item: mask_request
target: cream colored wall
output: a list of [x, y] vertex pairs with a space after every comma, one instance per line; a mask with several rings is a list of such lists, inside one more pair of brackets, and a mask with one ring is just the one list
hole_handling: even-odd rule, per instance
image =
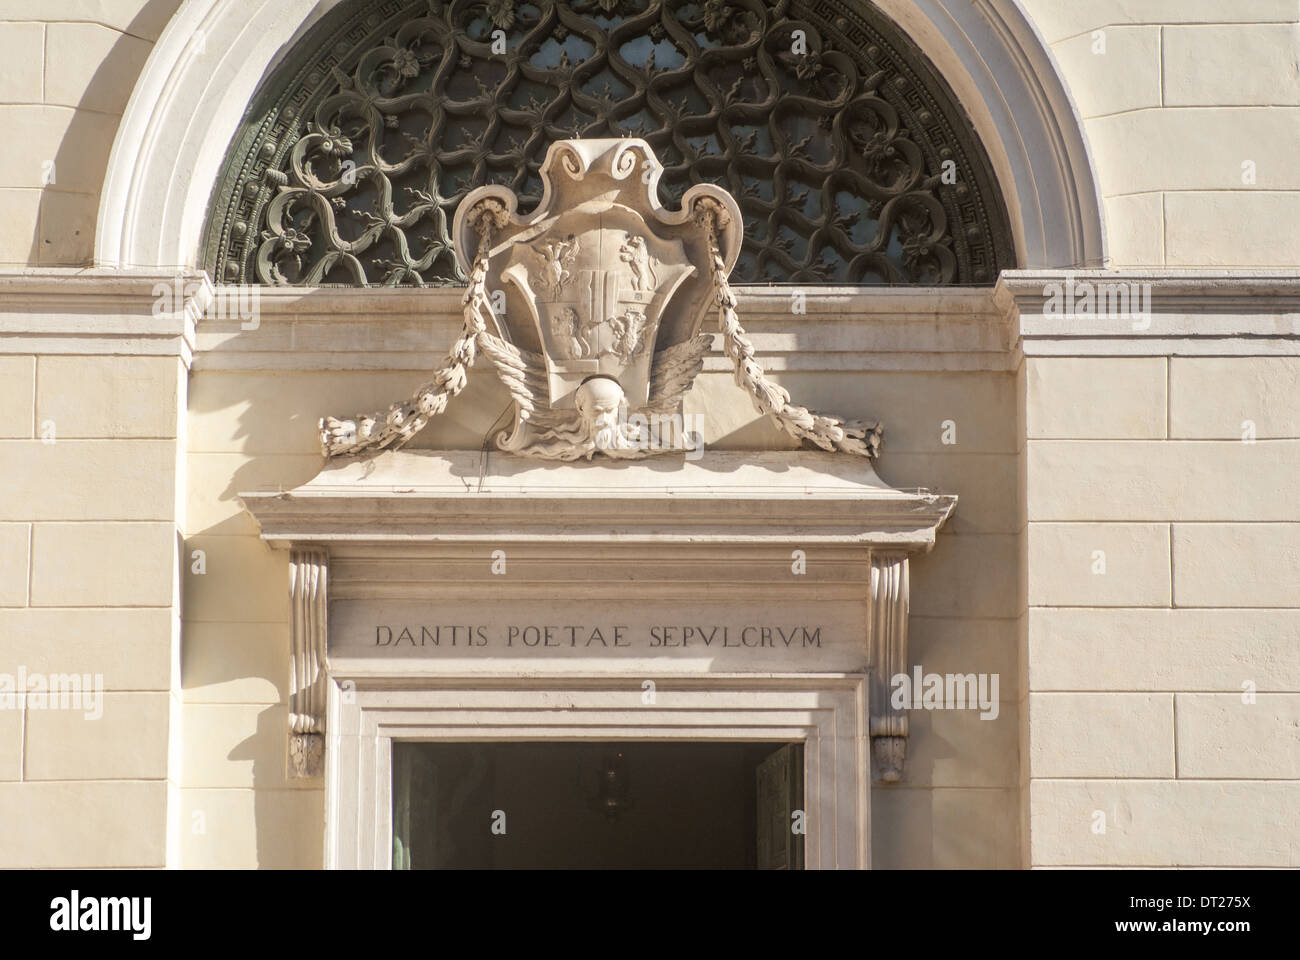
[[[1300, 449], [1300, 359], [1293, 357], [1030, 357], [1028, 361], [1029, 680], [1032, 859], [1035, 865], [1296, 866], [1300, 794], [1300, 588], [1300, 529], [1295, 496]], [[1243, 423], [1254, 422], [1256, 442], [1243, 442]], [[1105, 570], [1095, 569], [1097, 551], [1104, 551]]]
[[185, 368], [175, 357], [22, 355], [0, 355], [0, 395], [6, 415], [0, 419], [0, 456], [6, 484], [0, 518], [0, 673], [101, 675], [103, 688], [102, 717], [87, 717], [84, 710], [19, 708], [0, 712], [0, 821], [11, 826], [0, 840], [0, 866], [51, 867], [165, 866], [168, 861], [167, 802], [180, 777], [170, 746], [177, 707], [175, 673], [179, 611], [177, 603], [177, 491], [184, 488], [176, 451], [185, 391]]
[[[1083, 119], [1104, 201], [1110, 244], [1111, 263], [1069, 266], [1289, 266], [1300, 264], [1300, 165], [1294, 161], [1300, 151], [1300, 9], [1293, 0], [1021, 0], [1051, 48]], [[1254, 183], [1243, 183], [1246, 162], [1254, 164]]]
[[0, 118], [9, 146], [0, 155], [0, 265], [88, 265], [92, 260], [99, 200], [109, 156], [125, 106], [151, 48], [181, 0], [1, 0], [0, 11]]
[[[1029, 705], [1022, 759], [1029, 821], [1023, 848], [1034, 865], [1296, 865], [1300, 664], [1294, 490], [1295, 425], [1283, 411], [1297, 406], [1295, 357], [1178, 357], [1139, 347], [1138, 356], [1032, 357], [1026, 361], [1028, 416], [1027, 475], [1029, 614], [1024, 658]], [[1052, 49], [1085, 123], [1105, 206], [1112, 266], [1275, 267], [1300, 265], [1300, 179], [1294, 159], [1300, 152], [1300, 8], [1291, 0], [1092, 0], [1023, 0]], [[1090, 573], [1095, 550], [1106, 552], [1107, 573]], [[1245, 420], [1257, 423], [1258, 442], [1242, 443]], [[1240, 702], [1247, 681], [1259, 690], [1254, 705]]]

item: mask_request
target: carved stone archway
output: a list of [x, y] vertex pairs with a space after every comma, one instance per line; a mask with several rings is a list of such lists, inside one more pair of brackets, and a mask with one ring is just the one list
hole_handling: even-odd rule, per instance
[[[229, 146], [258, 87], [306, 31], [337, 5], [336, 0], [193, 0], [182, 6], [154, 47], [128, 104], [111, 153], [96, 231], [95, 263], [108, 267], [195, 268], [201, 263], [202, 234], [209, 216], [211, 195]], [[1019, 267], [1074, 267], [1099, 264], [1105, 256], [1104, 218], [1082, 125], [1050, 53], [1016, 0], [879, 0], [878, 7], [900, 24], [957, 94], [988, 154], [1008, 207]]]

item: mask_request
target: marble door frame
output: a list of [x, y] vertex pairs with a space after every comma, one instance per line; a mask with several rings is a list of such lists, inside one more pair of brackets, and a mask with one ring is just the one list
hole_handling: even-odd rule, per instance
[[378, 679], [333, 676], [328, 684], [327, 747], [325, 751], [326, 816], [325, 865], [337, 869], [391, 869], [391, 758], [393, 740], [492, 741], [525, 740], [802, 741], [805, 745], [806, 868], [815, 869], [870, 867], [870, 771], [867, 673], [812, 675], [715, 675], [656, 678], [653, 703], [647, 703], [642, 678], [624, 675], [533, 678], [493, 677]]

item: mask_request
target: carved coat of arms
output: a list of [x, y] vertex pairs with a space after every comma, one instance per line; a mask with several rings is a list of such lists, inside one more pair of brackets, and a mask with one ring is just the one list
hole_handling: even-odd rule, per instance
[[[516, 196], [501, 187], [482, 187], [465, 197], [453, 226], [453, 239], [468, 273], [478, 253], [479, 238], [468, 216], [482, 200], [498, 200], [507, 216], [491, 237], [483, 282], [501, 309], [493, 311], [491, 330], [509, 349], [486, 348], [517, 400], [515, 425], [500, 441], [501, 448], [526, 455], [565, 459], [600, 452], [621, 458], [647, 455], [638, 419], [672, 412], [700, 369], [713, 338], [698, 334], [713, 297], [703, 234], [687, 215], [666, 213], [657, 202], [655, 187], [661, 168], [647, 145], [636, 139], [569, 141], [554, 145], [540, 171], [547, 192], [536, 210], [526, 217], [516, 216]], [[739, 212], [725, 190], [701, 185], [691, 192], [715, 199], [739, 224]], [[735, 228], [725, 236], [725, 258], [730, 267], [739, 251], [739, 233]]]

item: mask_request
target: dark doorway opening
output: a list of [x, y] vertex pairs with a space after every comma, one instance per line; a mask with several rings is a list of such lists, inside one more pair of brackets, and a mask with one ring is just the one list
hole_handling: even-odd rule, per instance
[[701, 742], [397, 742], [392, 743], [394, 868], [403, 869], [667, 868], [802, 869], [804, 860], [803, 743]]

